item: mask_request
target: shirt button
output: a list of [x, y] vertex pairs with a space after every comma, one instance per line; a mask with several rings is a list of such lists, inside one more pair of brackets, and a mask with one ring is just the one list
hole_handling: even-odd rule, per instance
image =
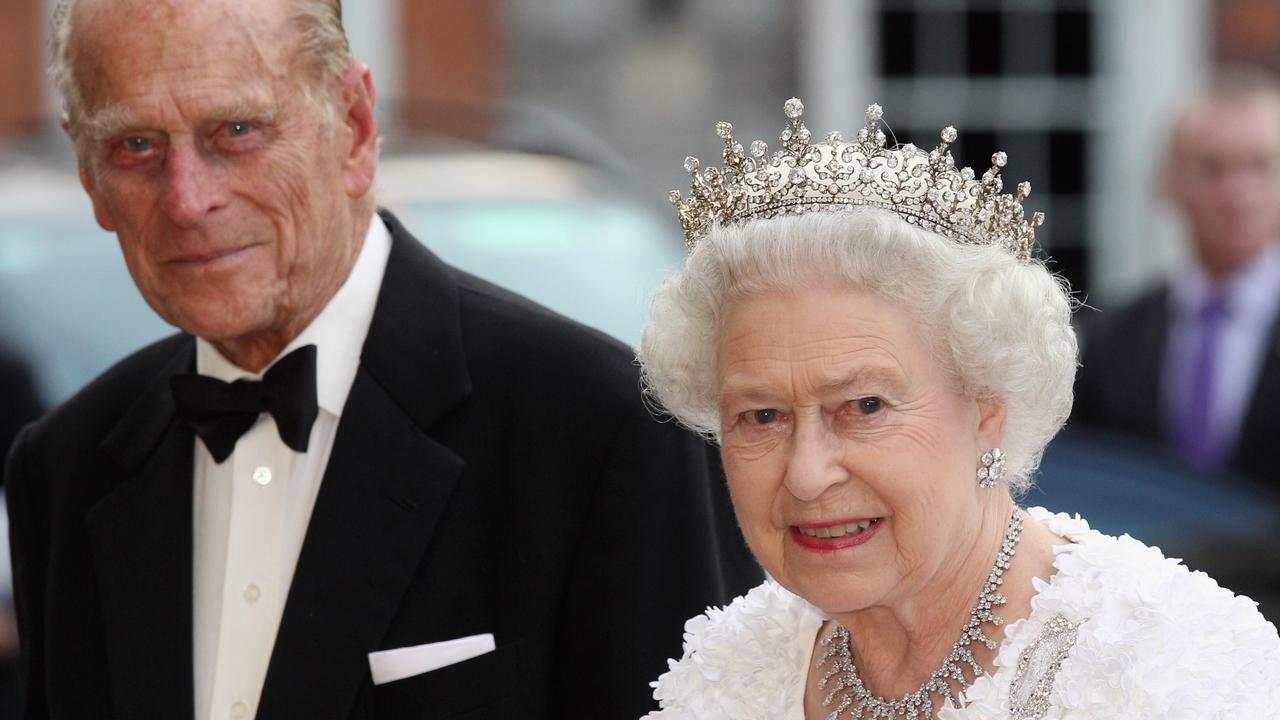
[[270, 469], [265, 466], [259, 466], [252, 472], [252, 477], [253, 481], [261, 486], [266, 486], [271, 482], [273, 477]]
[[239, 720], [248, 716], [249, 709], [248, 705], [242, 701], [237, 701], [231, 705], [230, 712], [230, 717], [234, 720]]
[[251, 583], [244, 589], [243, 596], [245, 601], [250, 604], [256, 603], [261, 598], [261, 589], [255, 584]]

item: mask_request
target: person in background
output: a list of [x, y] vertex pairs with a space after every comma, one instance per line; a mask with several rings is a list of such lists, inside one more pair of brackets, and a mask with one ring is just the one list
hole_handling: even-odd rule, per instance
[[1258, 71], [1235, 69], [1221, 73], [1207, 89], [1183, 108], [1173, 125], [1164, 170], [1166, 196], [1185, 218], [1191, 241], [1190, 263], [1176, 275], [1119, 309], [1106, 308], [1083, 324], [1084, 360], [1077, 382], [1072, 422], [1155, 441], [1192, 467], [1207, 472], [1234, 472], [1280, 488], [1280, 454], [1273, 449], [1280, 432], [1280, 233], [1280, 88], [1275, 79]]
[[678, 648], [682, 618], [758, 582], [760, 572], [736, 534], [720, 474], [703, 440], [652, 417], [642, 399], [632, 352], [617, 342], [441, 262], [389, 213], [378, 211], [371, 191], [380, 149], [371, 73], [351, 56], [337, 0], [63, 0], [54, 14], [54, 74], [67, 108], [66, 124], [99, 225], [116, 233], [132, 278], [154, 311], [182, 331], [126, 358], [19, 435], [6, 470], [26, 718], [237, 719], [627, 718], [653, 707], [645, 683]]
[[6, 504], [3, 493], [4, 475], [3, 459], [23, 426], [38, 417], [44, 410], [35, 383], [26, 363], [16, 354], [0, 348], [0, 398], [4, 399], [0, 407], [0, 720], [20, 717], [18, 674], [19, 646], [16, 619], [13, 606], [12, 577], [9, 562]]

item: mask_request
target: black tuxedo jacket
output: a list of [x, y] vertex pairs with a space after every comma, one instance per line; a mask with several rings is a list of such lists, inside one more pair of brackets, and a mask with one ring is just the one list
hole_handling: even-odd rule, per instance
[[[35, 384], [27, 365], [15, 355], [10, 355], [0, 347], [0, 398], [3, 398], [3, 404], [0, 408], [0, 457], [4, 456], [17, 436], [22, 427], [39, 416], [43, 411], [43, 406], [38, 396]], [[3, 485], [3, 468], [0, 466], [0, 485]]]
[[[257, 711], [260, 720], [400, 718], [635, 718], [650, 708], [650, 682], [680, 650], [684, 620], [758, 582], [761, 574], [740, 541], [715, 458], [706, 444], [670, 424], [655, 423], [641, 400], [633, 356], [620, 344], [440, 262], [385, 213], [394, 242], [376, 311], [302, 547]], [[182, 334], [156, 343], [119, 363], [64, 405], [24, 431], [10, 456], [8, 488], [27, 711], [29, 718], [175, 720], [193, 717], [193, 434], [174, 412], [168, 377], [194, 368], [194, 340]], [[367, 653], [493, 632], [497, 651], [429, 673], [374, 687]]]
[[[1116, 311], [1100, 314], [1084, 325], [1084, 356], [1076, 384], [1072, 422], [1160, 442], [1166, 438], [1160, 406], [1160, 398], [1164, 356], [1171, 322], [1168, 287], [1163, 285]], [[1246, 410], [1237, 445], [1228, 463], [1230, 469], [1280, 488], [1280, 454], [1274, 451], [1280, 432], [1280, 336], [1280, 320], [1270, 330], [1261, 367]]]

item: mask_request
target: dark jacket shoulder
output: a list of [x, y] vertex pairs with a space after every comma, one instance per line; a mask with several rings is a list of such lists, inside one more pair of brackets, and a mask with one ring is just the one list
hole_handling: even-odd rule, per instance
[[1169, 293], [1168, 285], [1163, 283], [1146, 290], [1129, 300], [1114, 306], [1107, 305], [1083, 316], [1080, 329], [1086, 343], [1086, 351], [1106, 352], [1107, 342], [1096, 343], [1091, 349], [1087, 345], [1096, 339], [1108, 341], [1113, 345], [1132, 333], [1135, 328], [1166, 318]]
[[639, 372], [632, 350], [615, 338], [559, 314], [523, 296], [460, 270], [453, 269], [452, 273], [457, 285], [469, 363], [474, 372], [500, 371], [508, 378], [530, 387], [543, 386], [563, 387], [567, 385], [593, 393], [601, 401], [608, 399], [630, 407], [640, 404]]
[[1114, 308], [1105, 306], [1081, 321], [1082, 364], [1076, 380], [1072, 422], [1154, 439], [1160, 435], [1158, 414], [1160, 371], [1168, 330], [1168, 285], [1161, 284]]
[[63, 403], [53, 409], [30, 428], [28, 440], [38, 444], [46, 438], [54, 438], [59, 446], [77, 449], [96, 446], [122, 419], [128, 409], [132, 407], [152, 384], [166, 381], [161, 375], [185, 353], [193, 359], [194, 338], [184, 333], [178, 333], [155, 342], [127, 356], [105, 371]]

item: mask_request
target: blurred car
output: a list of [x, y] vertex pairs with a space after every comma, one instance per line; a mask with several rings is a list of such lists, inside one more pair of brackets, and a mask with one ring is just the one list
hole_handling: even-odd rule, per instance
[[1223, 474], [1211, 475], [1191, 470], [1171, 457], [1163, 448], [1133, 438], [1087, 429], [1067, 428], [1047, 448], [1036, 484], [1020, 501], [1025, 505], [1041, 505], [1053, 511], [1081, 515], [1096, 529], [1111, 535], [1127, 534], [1213, 577], [1219, 584], [1255, 600], [1271, 622], [1280, 622], [1280, 493], [1252, 479]]
[[409, 229], [443, 260], [524, 295], [560, 313], [605, 332], [634, 347], [648, 313], [648, 300], [664, 278], [682, 267], [685, 253], [682, 234], [674, 216], [655, 216], [647, 207], [602, 188], [606, 180], [572, 161], [554, 156], [488, 153], [392, 158], [379, 165], [377, 202], [397, 214]]
[[[665, 276], [682, 265], [684, 252], [678, 225], [673, 219], [655, 217], [646, 207], [603, 189], [608, 184], [583, 165], [557, 157], [503, 152], [469, 152], [383, 158], [375, 191], [379, 204], [392, 210], [421, 241], [448, 262], [529, 297], [558, 312], [635, 345], [647, 312], [647, 299]], [[25, 357], [37, 373], [45, 401], [55, 405], [129, 352], [174, 331], [146, 306], [130, 279], [114, 236], [97, 227], [89, 202], [73, 174], [41, 168], [13, 168], [0, 174], [0, 341]]]

